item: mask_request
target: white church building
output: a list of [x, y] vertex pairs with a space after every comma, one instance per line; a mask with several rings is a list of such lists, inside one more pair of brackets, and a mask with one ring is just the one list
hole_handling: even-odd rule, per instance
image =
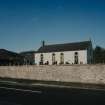
[[51, 65], [68, 64], [91, 64], [93, 60], [93, 56], [92, 43], [91, 41], [75, 42], [71, 43], [57, 44], [50, 45], [46, 45], [44, 41], [43, 41], [42, 45], [35, 54], [35, 63], [38, 65], [42, 65], [46, 64]]

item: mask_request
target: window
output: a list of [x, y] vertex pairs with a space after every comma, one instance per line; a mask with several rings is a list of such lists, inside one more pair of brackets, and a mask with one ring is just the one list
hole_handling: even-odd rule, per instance
[[78, 52], [75, 52], [74, 55], [74, 64], [78, 64]]
[[75, 55], [78, 55], [78, 52], [75, 52]]
[[64, 64], [64, 53], [61, 53], [60, 56], [60, 64]]
[[55, 60], [55, 53], [53, 53], [52, 56], [52, 64], [54, 65], [56, 61]]
[[40, 57], [40, 64], [43, 65], [43, 54], [41, 54]]

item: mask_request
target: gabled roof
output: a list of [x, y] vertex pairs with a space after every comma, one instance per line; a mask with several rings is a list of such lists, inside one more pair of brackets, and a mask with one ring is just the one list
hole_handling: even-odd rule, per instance
[[84, 50], [88, 48], [91, 44], [91, 41], [85, 41], [81, 42], [75, 42], [71, 43], [57, 44], [49, 45], [45, 45], [42, 47], [40, 47], [36, 53], [42, 53], [53, 52], [66, 51], [71, 51], [80, 50]]
[[36, 52], [34, 51], [23, 51], [25, 52], [20, 52], [20, 54], [32, 54]]
[[26, 59], [26, 57], [31, 58], [29, 57], [33, 58], [32, 57], [34, 58], [34, 55], [35, 51], [23, 51], [25, 52], [20, 52], [20, 55], [24, 56]]

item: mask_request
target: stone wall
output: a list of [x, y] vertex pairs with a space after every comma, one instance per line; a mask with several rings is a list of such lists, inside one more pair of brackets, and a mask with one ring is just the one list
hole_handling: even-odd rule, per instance
[[73, 65], [71, 66], [16, 66], [18, 67], [14, 66], [10, 67], [4, 66], [6, 67], [1, 66], [0, 69], [0, 77], [17, 78], [22, 79], [26, 79], [41, 80], [54, 81], [71, 82], [75, 82], [88, 83], [101, 84], [105, 84], [105, 65]]

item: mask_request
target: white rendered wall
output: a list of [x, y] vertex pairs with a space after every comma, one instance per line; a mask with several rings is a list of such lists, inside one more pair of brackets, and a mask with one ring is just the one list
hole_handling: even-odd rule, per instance
[[69, 62], [71, 65], [73, 63], [74, 65], [74, 53], [77, 52], [78, 52], [79, 65], [81, 61], [82, 62], [84, 63], [82, 64], [87, 64], [87, 50], [81, 50], [79, 51], [68, 51], [60, 52], [56, 52], [42, 53], [36, 53], [35, 56], [35, 63], [38, 64], [39, 64], [40, 60], [40, 54], [43, 54], [43, 62], [44, 60], [43, 64], [44, 63], [47, 61], [49, 61], [49, 64], [52, 65], [52, 54], [55, 53], [55, 59], [59, 65], [60, 61], [60, 54], [63, 53], [64, 53], [64, 63], [67, 62]]

